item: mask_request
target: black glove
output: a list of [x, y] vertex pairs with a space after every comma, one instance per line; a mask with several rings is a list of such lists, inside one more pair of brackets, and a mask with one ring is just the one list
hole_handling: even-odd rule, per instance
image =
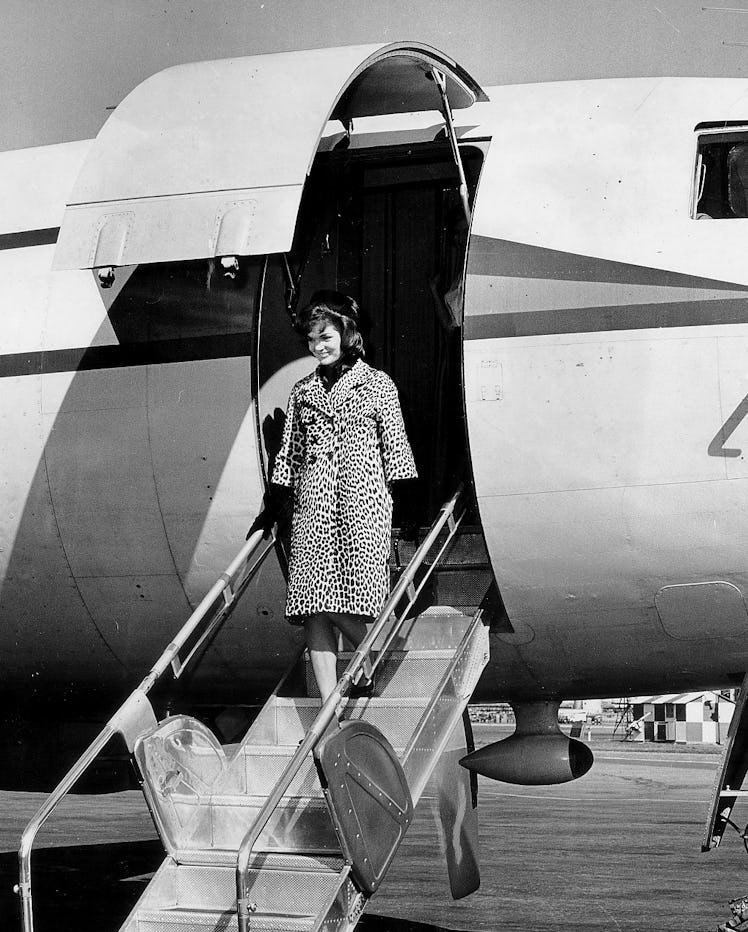
[[416, 480], [396, 480], [392, 486], [392, 493], [394, 509], [394, 518], [399, 524], [398, 539], [403, 540], [417, 542], [421, 522], [420, 491]]
[[291, 490], [284, 486], [270, 485], [263, 496], [263, 508], [254, 520], [248, 531], [245, 539], [249, 539], [256, 531], [262, 530], [264, 539], [270, 538], [273, 527], [284, 519], [287, 515], [288, 507], [291, 497]]

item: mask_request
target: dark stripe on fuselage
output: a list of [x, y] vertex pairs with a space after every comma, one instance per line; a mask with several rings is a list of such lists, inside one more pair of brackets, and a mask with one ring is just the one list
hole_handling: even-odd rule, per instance
[[748, 297], [723, 300], [624, 305], [547, 310], [534, 312], [482, 314], [465, 318], [465, 339], [505, 338], [553, 334], [563, 334], [701, 326], [748, 323]]
[[5, 250], [35, 246], [55, 244], [57, 242], [59, 231], [59, 227], [35, 230], [4, 234], [0, 234], [0, 250]]
[[235, 333], [180, 339], [159, 340], [121, 345], [98, 346], [11, 354], [0, 356], [0, 378], [41, 374], [127, 367], [249, 356], [251, 347], [251, 338], [248, 332]]
[[[465, 339], [506, 338], [527, 336], [702, 326], [748, 323], [748, 286], [559, 251], [477, 236], [471, 239], [468, 270], [468, 275], [494, 277], [500, 286], [501, 279], [525, 278], [548, 281], [548, 290], [552, 293], [554, 281], [646, 286], [654, 288], [687, 288], [682, 301], [657, 300], [650, 302], [613, 304], [601, 306], [508, 311], [466, 306]], [[732, 295], [723, 299], [714, 297], [714, 292], [729, 291]], [[735, 292], [744, 292], [746, 297], [735, 296]]]
[[482, 236], [472, 236], [470, 240], [468, 274], [603, 283], [736, 291], [748, 291], [747, 286], [649, 267], [566, 252], [525, 244]]

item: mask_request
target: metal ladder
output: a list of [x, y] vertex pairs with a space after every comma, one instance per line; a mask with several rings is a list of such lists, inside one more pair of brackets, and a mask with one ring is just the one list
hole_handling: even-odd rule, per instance
[[[414, 617], [410, 609], [453, 540], [464, 515], [459, 489], [441, 512], [400, 577], [380, 615], [357, 650], [339, 658], [344, 667], [333, 695], [322, 706], [310, 670], [306, 668], [307, 696], [283, 695], [292, 677], [285, 677], [237, 746], [222, 746], [205, 724], [187, 715], [174, 715], [157, 724], [146, 692], [171, 663], [176, 675], [221, 622], [273, 543], [256, 556], [262, 538], [250, 541], [234, 563], [240, 563], [220, 579], [222, 603], [211, 589], [213, 609], [170, 645], [171, 657], [161, 660], [84, 756], [89, 763], [115, 730], [124, 734], [140, 771], [146, 798], [166, 851], [165, 860], [122, 927], [122, 932], [204, 932], [220, 930], [291, 932], [306, 930], [353, 930], [370, 896], [377, 890], [413, 818], [414, 808], [429, 783], [452, 837], [463, 833], [466, 851], [473, 844], [469, 776], [457, 763], [466, 750], [463, 711], [488, 657], [488, 634], [478, 610], [473, 617], [436, 605]], [[25, 832], [20, 857], [25, 932], [32, 932], [30, 853], [33, 836], [62, 796], [56, 791]], [[476, 864], [463, 856], [461, 865], [449, 865], [454, 896], [464, 895], [478, 886]], [[376, 673], [376, 690], [371, 696], [354, 699], [348, 693], [368, 660]], [[83, 768], [78, 763], [61, 785], [66, 793]], [[340, 725], [335, 711], [344, 706]], [[190, 651], [180, 662], [181, 649]]]

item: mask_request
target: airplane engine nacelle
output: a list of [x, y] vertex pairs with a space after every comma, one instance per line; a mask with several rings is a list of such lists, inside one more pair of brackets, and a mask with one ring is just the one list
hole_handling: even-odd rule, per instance
[[593, 764], [593, 753], [587, 745], [564, 734], [558, 724], [559, 702], [535, 702], [515, 706], [516, 732], [506, 739], [485, 746], [464, 757], [460, 762], [467, 769], [492, 779], [523, 785], [546, 785], [568, 782], [585, 775]]

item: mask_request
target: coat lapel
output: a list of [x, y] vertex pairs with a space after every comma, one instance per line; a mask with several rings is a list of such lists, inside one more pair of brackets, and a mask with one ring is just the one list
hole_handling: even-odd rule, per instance
[[310, 377], [304, 387], [302, 398], [303, 403], [318, 410], [330, 418], [334, 417], [333, 407], [330, 395], [325, 389], [317, 371], [315, 371]]
[[344, 373], [341, 377], [333, 386], [329, 395], [332, 406], [335, 411], [340, 411], [355, 395], [361, 386], [367, 384], [371, 377], [371, 368], [359, 358], [351, 369]]

